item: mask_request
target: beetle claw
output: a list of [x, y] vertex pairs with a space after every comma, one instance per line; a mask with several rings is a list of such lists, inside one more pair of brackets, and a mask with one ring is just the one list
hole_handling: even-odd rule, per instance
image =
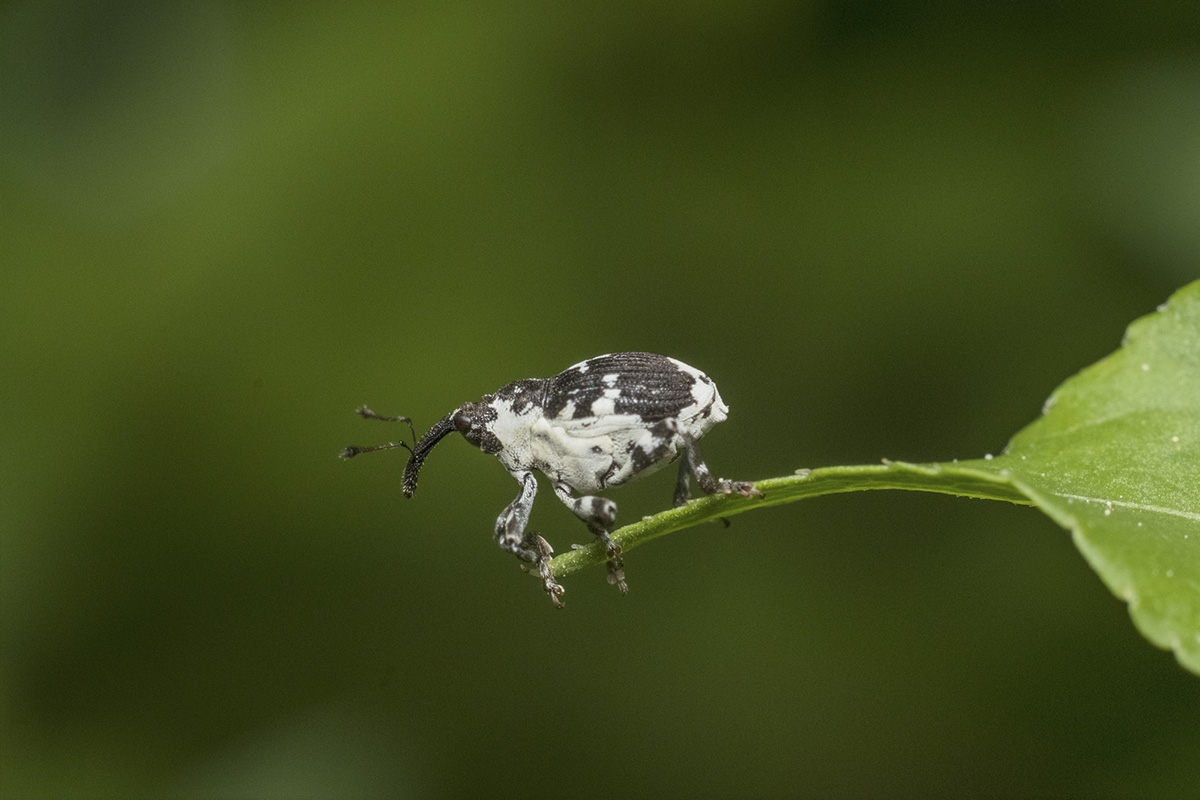
[[628, 588], [624, 578], [624, 573], [622, 568], [614, 567], [610, 561], [608, 567], [607, 582], [612, 585], [616, 585], [623, 595], [628, 593]]
[[[552, 548], [544, 537], [535, 532], [529, 532], [526, 540], [531, 544], [535, 554], [536, 569], [543, 582], [544, 588], [556, 608], [562, 608], [565, 604], [560, 597], [565, 591], [564, 587], [555, 580], [550, 567], [550, 560], [553, 554]], [[528, 570], [523, 563], [522, 568]]]
[[594, 532], [598, 540], [604, 547], [607, 559], [607, 580], [609, 584], [616, 585], [623, 595], [629, 591], [624, 578], [622, 552], [620, 545], [613, 541], [606, 529], [600, 528]]
[[763, 498], [764, 494], [756, 488], [753, 482], [739, 481], [731, 481], [723, 479], [717, 485], [718, 491], [727, 494], [735, 493], [747, 498], [754, 497]]
[[549, 564], [548, 560], [539, 560], [538, 567], [538, 571], [543, 581], [544, 588], [551, 600], [555, 608], [562, 608], [566, 605], [560, 596], [565, 592], [564, 587], [555, 580], [549, 568]]

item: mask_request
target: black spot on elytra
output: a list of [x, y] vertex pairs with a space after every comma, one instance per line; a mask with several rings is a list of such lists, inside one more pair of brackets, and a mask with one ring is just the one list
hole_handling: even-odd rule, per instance
[[[648, 353], [635, 352], [610, 354], [585, 361], [587, 369], [571, 368], [548, 380], [545, 399], [545, 413], [551, 417], [560, 417], [569, 403], [574, 403], [572, 420], [591, 416], [593, 404], [605, 396], [606, 390], [614, 389], [619, 393], [613, 400], [615, 413], [636, 415], [649, 423], [675, 416], [693, 402], [691, 390], [695, 377], [664, 356]], [[605, 382], [603, 377], [616, 374], [615, 381]]]

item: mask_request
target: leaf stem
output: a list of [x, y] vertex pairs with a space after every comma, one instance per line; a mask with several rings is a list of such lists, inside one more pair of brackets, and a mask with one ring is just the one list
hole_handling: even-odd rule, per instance
[[[760, 498], [745, 498], [738, 495], [710, 495], [648, 517], [614, 531], [611, 537], [626, 551], [666, 534], [755, 509], [795, 502], [807, 498], [839, 493], [884, 489], [922, 491], [1032, 505], [1032, 500], [1015, 487], [1004, 470], [998, 472], [987, 462], [967, 462], [944, 464], [912, 464], [901, 462], [886, 462], [879, 465], [839, 466], [797, 471], [794, 475], [755, 481], [755, 486], [765, 495]], [[602, 545], [595, 543], [555, 556], [550, 565], [555, 577], [561, 578], [591, 566], [602, 564], [606, 559]]]

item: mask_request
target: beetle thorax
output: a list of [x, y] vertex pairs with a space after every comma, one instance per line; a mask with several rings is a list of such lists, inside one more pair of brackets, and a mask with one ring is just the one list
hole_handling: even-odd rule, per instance
[[495, 455], [508, 470], [529, 468], [531, 459], [531, 431], [533, 424], [542, 417], [545, 379], [527, 379], [512, 383], [481, 399], [479, 406], [487, 406], [490, 410], [488, 426], [490, 433], [498, 442], [501, 448]]

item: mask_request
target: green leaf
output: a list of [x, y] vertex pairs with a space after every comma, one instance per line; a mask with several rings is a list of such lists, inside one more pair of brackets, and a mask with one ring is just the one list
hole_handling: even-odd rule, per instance
[[[652, 516], [614, 532], [613, 537], [626, 551], [667, 533], [754, 509], [826, 494], [877, 489], [928, 491], [1035, 505], [1068, 530], [1088, 562], [1117, 596], [1127, 601], [1135, 624], [1151, 642], [1174, 651], [1182, 665], [1200, 674], [1200, 280], [1181, 289], [1158, 311], [1131, 324], [1121, 349], [1063, 383], [1047, 401], [1043, 415], [1017, 434], [1001, 456], [969, 461], [921, 465], [894, 462], [877, 465], [822, 468], [755, 483], [766, 497], [710, 496]], [[605, 560], [600, 546], [592, 545], [557, 556], [550, 567], [559, 578]]]
[[1016, 435], [1003, 456], [975, 467], [1009, 475], [1014, 486], [1073, 534], [1075, 544], [1112, 591], [1127, 602], [1136, 625], [1151, 642], [1174, 651], [1183, 665], [1200, 674], [1200, 281], [1179, 290], [1164, 307], [1130, 325], [1121, 349], [1062, 384], [1047, 401], [1043, 416]]

